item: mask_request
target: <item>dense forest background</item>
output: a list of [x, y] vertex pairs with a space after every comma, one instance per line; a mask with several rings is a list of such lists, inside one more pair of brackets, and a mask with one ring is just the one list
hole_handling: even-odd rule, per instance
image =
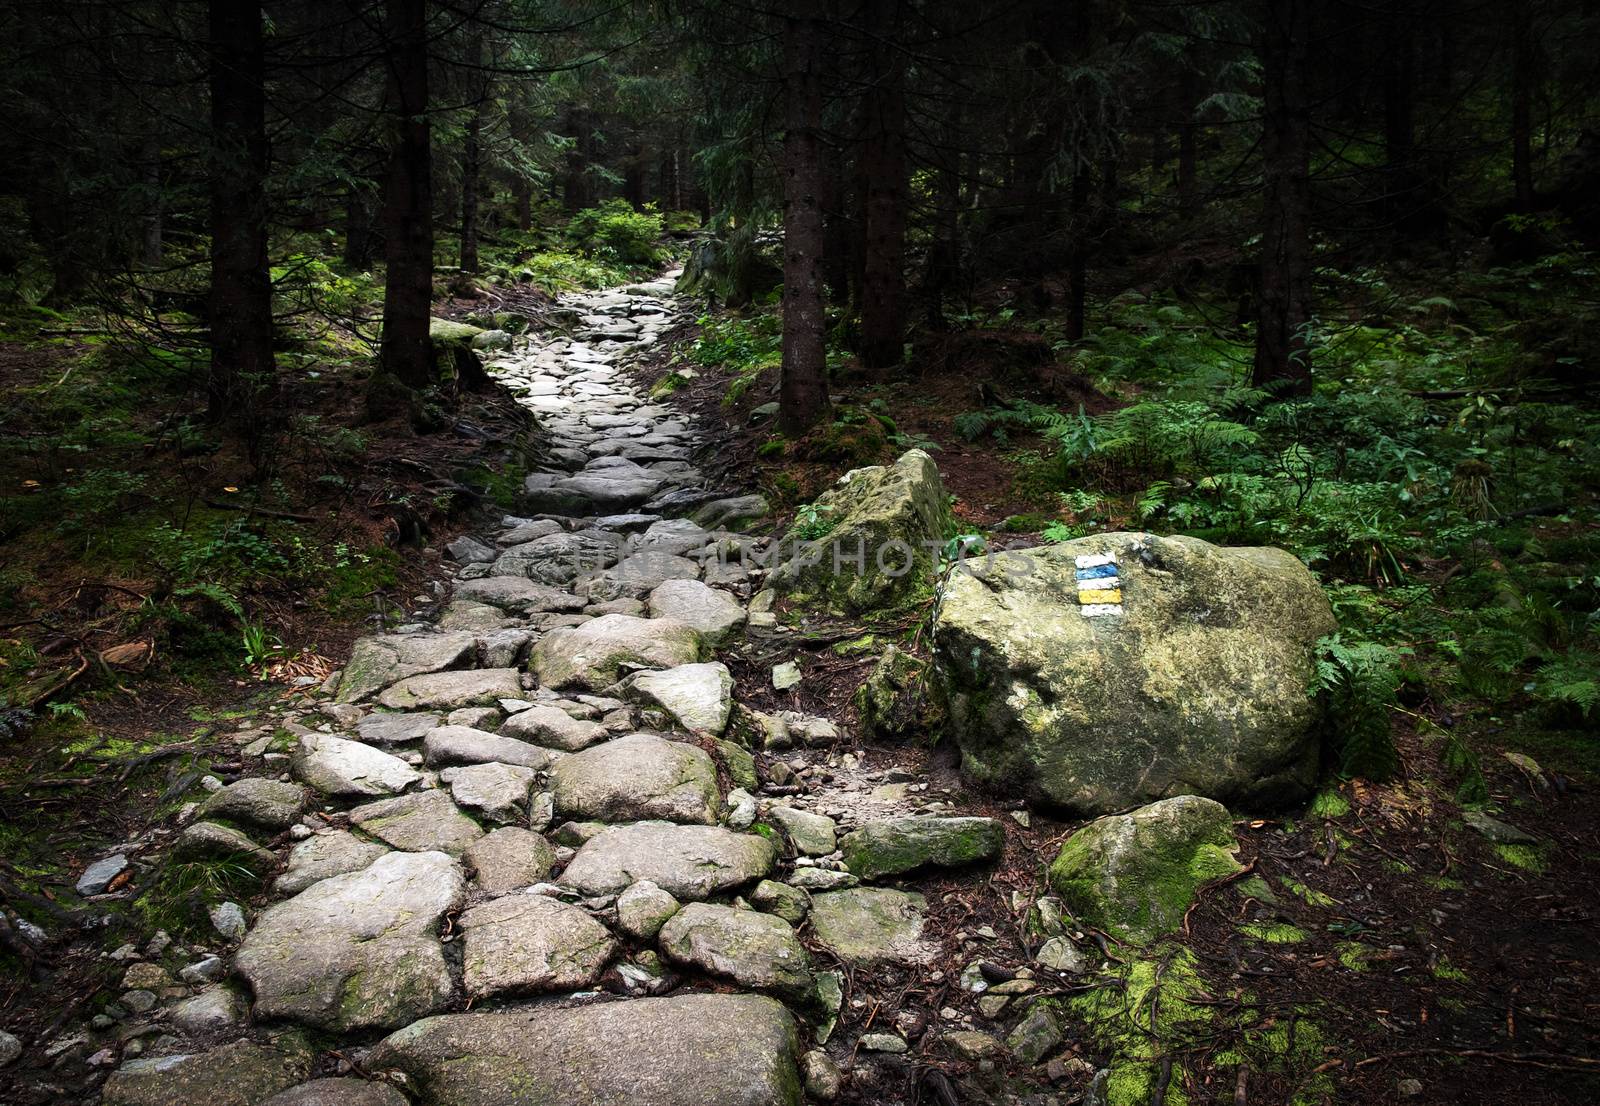
[[[218, 691], [322, 679], [351, 635], [395, 616], [428, 577], [422, 547], [459, 530], [473, 509], [506, 507], [550, 440], [496, 389], [449, 320], [512, 332], [563, 323], [556, 296], [685, 267], [678, 289], [705, 307], [649, 367], [656, 396], [687, 404], [727, 430], [713, 463], [762, 490], [804, 537], [815, 494], [845, 470], [919, 446], [934, 452], [965, 532], [997, 545], [1058, 542], [1104, 529], [1138, 529], [1289, 548], [1320, 576], [1341, 624], [1321, 645], [1318, 685], [1341, 719], [1329, 769], [1346, 779], [1438, 779], [1461, 804], [1483, 803], [1509, 774], [1544, 800], [1600, 773], [1592, 728], [1600, 707], [1600, 415], [1592, 383], [1599, 350], [1600, 8], [1586, 0], [1184, 0], [461, 1], [15, 0], [0, 18], [0, 733], [5, 735], [0, 891], [22, 902], [58, 860], [42, 840], [90, 804], [119, 802], [132, 767], [172, 768], [169, 731], [219, 723]], [[1502, 843], [1499, 861], [1533, 879], [1559, 862], [1548, 849]]]

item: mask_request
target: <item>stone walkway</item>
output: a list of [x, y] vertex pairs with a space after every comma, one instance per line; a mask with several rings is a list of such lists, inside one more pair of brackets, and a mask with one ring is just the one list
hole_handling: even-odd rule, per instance
[[[956, 817], [907, 772], [864, 773], [833, 720], [748, 710], [717, 652], [775, 621], [760, 573], [737, 555], [764, 551], [762, 499], [709, 490], [691, 459], [696, 428], [629, 384], [620, 363], [682, 318], [670, 275], [625, 289], [565, 297], [580, 319], [573, 335], [524, 338], [489, 365], [547, 429], [554, 465], [527, 478], [521, 516], [449, 545], [459, 578], [438, 618], [361, 640], [321, 708], [327, 722], [302, 729], [286, 764], [267, 753], [264, 777], [242, 779], [211, 794], [177, 845], [191, 855], [240, 857], [275, 875], [275, 903], [253, 914], [232, 952], [190, 967], [178, 988], [152, 963], [150, 987], [174, 998], [146, 1055], [124, 1060], [105, 1085], [106, 1103], [295, 1103], [760, 1106], [835, 1099], [856, 1058], [907, 1051], [907, 1026], [872, 1024], [857, 1040], [834, 1037], [839, 1005], [870, 976], [932, 965], [942, 951], [923, 931], [928, 902], [912, 888], [873, 885], [997, 857], [1004, 827], [990, 818]], [[952, 1010], [949, 1030], [1000, 1045]]]

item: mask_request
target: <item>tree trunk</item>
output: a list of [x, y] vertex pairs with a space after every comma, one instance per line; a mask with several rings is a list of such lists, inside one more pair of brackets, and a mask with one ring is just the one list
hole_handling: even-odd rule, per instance
[[525, 231], [531, 229], [532, 219], [532, 187], [528, 179], [519, 172], [515, 173], [511, 185], [518, 230]]
[[1199, 79], [1193, 69], [1185, 65], [1180, 75], [1179, 92], [1178, 153], [1177, 182], [1179, 213], [1183, 220], [1192, 220], [1199, 212], [1197, 152], [1198, 126], [1196, 115], [1199, 99]]
[[1277, 0], [1267, 5], [1262, 53], [1264, 96], [1263, 166], [1264, 196], [1258, 315], [1253, 382], [1258, 387], [1270, 386], [1301, 395], [1311, 392], [1312, 378], [1307, 330], [1312, 316], [1309, 247], [1309, 116], [1306, 75], [1311, 0]]
[[343, 255], [343, 263], [351, 269], [364, 270], [371, 268], [376, 254], [377, 236], [374, 224], [374, 191], [365, 181], [355, 181], [346, 186], [345, 241]]
[[1518, 213], [1532, 212], [1536, 205], [1532, 168], [1532, 100], [1535, 81], [1534, 40], [1532, 25], [1531, 0], [1517, 0], [1510, 5], [1513, 22], [1512, 122], [1511, 131], [1515, 203]]
[[1072, 179], [1070, 201], [1070, 216], [1072, 240], [1069, 259], [1068, 284], [1068, 308], [1066, 324], [1066, 338], [1075, 341], [1082, 339], [1085, 333], [1087, 286], [1087, 265], [1090, 232], [1089, 201], [1091, 178], [1089, 166], [1080, 164]]
[[393, 140], [387, 174], [383, 217], [387, 271], [385, 287], [381, 364], [383, 371], [410, 388], [424, 388], [435, 382], [429, 333], [432, 293], [433, 238], [431, 192], [431, 138], [428, 111], [427, 0], [385, 0], [388, 71], [388, 108], [392, 118]]
[[1389, 228], [1397, 235], [1410, 236], [1419, 224], [1420, 208], [1425, 201], [1419, 192], [1414, 135], [1415, 68], [1414, 23], [1409, 11], [1410, 0], [1391, 0], [1388, 12], [1387, 48], [1389, 52], [1384, 81], [1385, 149], [1385, 194], [1383, 208]]
[[229, 422], [248, 429], [252, 424], [256, 396], [274, 371], [273, 331], [265, 185], [268, 166], [268, 149], [265, 126], [264, 49], [260, 5], [252, 0], [211, 0], [209, 7], [209, 72], [212, 138], [210, 186], [211, 230], [211, 275], [210, 292], [211, 362], [207, 387], [208, 417], [215, 423]]
[[163, 218], [162, 167], [160, 141], [151, 136], [145, 140], [141, 154], [144, 194], [142, 202], [143, 210], [139, 249], [139, 262], [144, 268], [154, 269], [160, 266], [163, 254]]
[[868, 19], [873, 41], [875, 83], [867, 94], [867, 131], [862, 156], [866, 186], [861, 344], [861, 361], [869, 369], [888, 369], [899, 365], [903, 358], [905, 327], [905, 278], [904, 274], [907, 179], [905, 126], [904, 55], [896, 44], [900, 21], [900, 0], [870, 0]]
[[477, 273], [480, 267], [479, 254], [479, 195], [481, 179], [481, 137], [488, 98], [487, 81], [477, 69], [482, 66], [483, 44], [481, 33], [474, 33], [467, 50], [469, 64], [475, 68], [468, 79], [475, 96], [472, 112], [467, 124], [463, 148], [460, 249], [459, 266], [464, 273]]
[[823, 223], [820, 203], [822, 183], [820, 131], [822, 111], [820, 72], [823, 48], [819, 0], [792, 0], [784, 20], [784, 75], [786, 106], [786, 128], [783, 147], [784, 265], [782, 359], [779, 424], [786, 436], [798, 437], [829, 414], [825, 358], [822, 267]]

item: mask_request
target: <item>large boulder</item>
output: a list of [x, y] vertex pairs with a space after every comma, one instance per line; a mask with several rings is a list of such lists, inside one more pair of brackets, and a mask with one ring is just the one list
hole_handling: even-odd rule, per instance
[[650, 819], [715, 825], [720, 807], [715, 764], [706, 752], [692, 744], [670, 741], [651, 734], [630, 734], [562, 758], [550, 772], [556, 812], [567, 819], [618, 822]]
[[976, 559], [951, 575], [943, 596], [935, 642], [939, 674], [967, 774], [994, 789], [1077, 814], [1098, 814], [1177, 794], [1198, 794], [1251, 807], [1283, 804], [1304, 796], [1316, 779], [1322, 718], [1308, 691], [1317, 640], [1336, 628], [1329, 604], [1311, 573], [1294, 556], [1274, 548], [1221, 548], [1194, 538], [1112, 533], [995, 557], [992, 564]]
[[831, 528], [819, 537], [797, 542], [790, 556], [772, 571], [770, 586], [796, 599], [815, 599], [835, 611], [850, 614], [895, 607], [931, 591], [937, 570], [938, 550], [947, 539], [951, 518], [946, 494], [935, 463], [926, 452], [913, 449], [891, 466], [874, 466], [851, 471], [814, 502], [814, 517]]
[[338, 796], [378, 796], [398, 793], [419, 780], [421, 775], [399, 758], [363, 743], [323, 734], [308, 734], [302, 736], [292, 760], [293, 772], [302, 781], [323, 794]]
[[1194, 899], [1197, 888], [1208, 881], [1240, 872], [1230, 813], [1217, 802], [1196, 796], [1179, 796], [1145, 806], [1128, 814], [1102, 817], [1081, 828], [1065, 844], [1047, 872], [1050, 883], [1079, 920], [1115, 933], [1126, 942], [1143, 943], [1177, 927]]
[[440, 918], [460, 903], [466, 885], [459, 865], [444, 853], [385, 853], [363, 870], [327, 879], [264, 911], [239, 948], [234, 967], [254, 989], [256, 1018], [291, 1020], [335, 1031], [398, 1027], [440, 1009], [452, 999], [453, 983], [437, 934]]
[[733, 705], [732, 694], [734, 681], [727, 667], [719, 661], [676, 666], [665, 671], [641, 673], [631, 680], [630, 690], [633, 695], [662, 708], [687, 730], [720, 734], [726, 729]]
[[578, 906], [540, 895], [509, 895], [471, 908], [460, 916], [458, 924], [463, 933], [463, 982], [468, 995], [478, 999], [494, 995], [576, 990], [594, 984], [618, 944], [606, 928]]
[[691, 627], [668, 619], [648, 619], [622, 614], [608, 614], [578, 626], [551, 630], [533, 648], [529, 664], [542, 686], [552, 688], [583, 688], [598, 692], [615, 682], [628, 668], [668, 668], [700, 661], [705, 647], [701, 634]]
[[257, 1106], [264, 1100], [308, 1077], [315, 1054], [298, 1031], [281, 1034], [271, 1043], [261, 1044], [240, 1040], [203, 1053], [170, 1055], [130, 1060], [108, 1077], [100, 1099], [108, 1106], [169, 1106], [176, 1103], [203, 1103], [207, 1106]]
[[931, 962], [939, 953], [937, 942], [923, 937], [927, 900], [920, 894], [877, 888], [852, 888], [811, 895], [810, 924], [819, 942], [842, 961], [852, 966], [870, 966], [884, 964], [919, 964]]
[[801, 1106], [802, 1090], [796, 1063], [798, 1040], [792, 1017], [777, 1000], [755, 995], [694, 994], [563, 1008], [540, 1008], [447, 1015], [423, 1020], [385, 1038], [369, 1056], [369, 1069], [402, 1069], [413, 1079], [421, 1100], [436, 1106], [524, 1106], [533, 1102], [581, 1106]]
[[660, 930], [659, 944], [667, 958], [732, 980], [743, 987], [765, 990], [802, 1002], [811, 996], [813, 985], [810, 958], [789, 923], [774, 915], [719, 905], [692, 903], [673, 915]]
[[716, 643], [724, 640], [747, 621], [745, 609], [728, 593], [692, 579], [671, 579], [662, 583], [649, 593], [648, 607], [651, 617], [672, 619], [691, 626], [700, 631], [708, 641]]
[[639, 880], [648, 880], [680, 900], [701, 900], [764, 878], [777, 862], [778, 850], [770, 840], [755, 834], [742, 834], [721, 827], [677, 825], [663, 822], [641, 822], [608, 828], [591, 838], [581, 847], [561, 876], [561, 882], [587, 895], [616, 894]]

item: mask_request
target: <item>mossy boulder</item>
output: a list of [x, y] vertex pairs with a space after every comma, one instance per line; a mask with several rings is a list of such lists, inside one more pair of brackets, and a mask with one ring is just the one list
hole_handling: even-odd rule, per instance
[[482, 328], [448, 320], [433, 318], [430, 322], [429, 335], [439, 379], [443, 383], [449, 385], [460, 382], [475, 388], [487, 379], [482, 363], [474, 345], [479, 336], [488, 333]]
[[834, 612], [855, 614], [904, 606], [931, 590], [937, 569], [939, 551], [951, 526], [947, 495], [933, 460], [922, 450], [910, 450], [891, 466], [872, 466], [851, 471], [815, 501], [813, 513], [819, 524], [830, 528], [824, 533], [786, 539], [783, 547], [788, 556], [772, 573], [770, 584], [777, 591], [797, 599], [814, 599]]
[[927, 662], [890, 644], [883, 652], [868, 678], [856, 691], [853, 701], [861, 734], [866, 740], [902, 740], [918, 736], [928, 725], [933, 708], [926, 687]]
[[867, 823], [845, 837], [841, 844], [845, 864], [852, 873], [863, 879], [874, 879], [887, 875], [898, 875], [930, 868], [955, 868], [994, 859], [1000, 854], [1004, 843], [1004, 827], [997, 819], [983, 817], [907, 816]]
[[1145, 806], [1128, 814], [1102, 817], [1081, 828], [1067, 841], [1048, 871], [1049, 882], [1078, 920], [1110, 931], [1129, 943], [1142, 944], [1180, 925], [1201, 884], [1240, 871], [1229, 811], [1216, 802], [1197, 796], [1180, 796]]
[[174, 1103], [205, 1103], [209, 1106], [253, 1106], [309, 1077], [316, 1054], [299, 1031], [280, 1032], [272, 1041], [261, 1044], [242, 1039], [202, 1053], [168, 1055], [130, 1060], [108, 1077], [101, 1100], [109, 1106], [169, 1106]]
[[[969, 777], [997, 791], [1076, 814], [1095, 815], [1178, 794], [1197, 794], [1249, 808], [1285, 806], [1308, 795], [1316, 779], [1323, 722], [1321, 706], [1308, 694], [1317, 640], [1336, 628], [1328, 601], [1311, 573], [1293, 555], [1275, 548], [1222, 548], [1194, 538], [1112, 533], [968, 562], [945, 586], [934, 644], [939, 689]], [[1076, 559], [1109, 557], [1115, 565], [1079, 566]], [[1079, 583], [1114, 584], [1114, 590], [1082, 590]], [[1080, 582], [1078, 572], [1102, 574]]]

